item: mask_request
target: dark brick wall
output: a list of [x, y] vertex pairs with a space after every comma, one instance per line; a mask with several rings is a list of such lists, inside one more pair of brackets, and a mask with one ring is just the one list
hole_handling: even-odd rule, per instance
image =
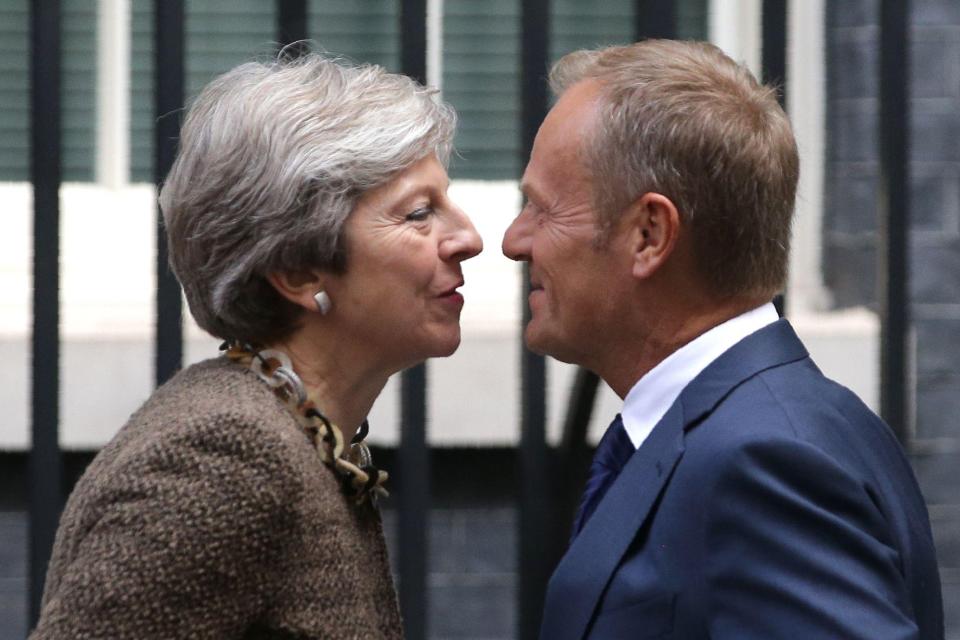
[[[429, 526], [428, 611], [429, 637], [433, 640], [491, 640], [515, 637], [517, 584], [515, 545], [517, 522], [514, 507], [486, 507], [431, 509]], [[26, 638], [27, 629], [27, 514], [22, 511], [0, 511], [0, 639], [15, 640]], [[383, 511], [385, 532], [392, 559], [396, 561], [399, 551], [396, 547], [396, 513], [388, 508]]]
[[[517, 474], [516, 449], [434, 449], [431, 456], [432, 500], [428, 526], [428, 623], [430, 640], [500, 640], [515, 637], [517, 622], [517, 511], [515, 506]], [[27, 481], [27, 455], [0, 452], [0, 640], [23, 640], [27, 630], [28, 552]], [[393, 497], [381, 502], [385, 534], [393, 563], [398, 560], [396, 504], [403, 485], [395, 450], [377, 449], [373, 452], [378, 464], [393, 471], [390, 484]], [[91, 452], [70, 452], [65, 455], [65, 491], [67, 493], [95, 454]]]
[[[948, 638], [960, 638], [960, 497], [955, 489], [960, 481], [960, 241], [960, 3], [955, 0], [914, 0], [911, 5], [910, 51], [911, 109], [909, 268], [909, 302], [915, 340], [915, 429], [909, 446], [920, 483], [930, 507], [943, 580]], [[824, 229], [824, 277], [838, 307], [876, 304], [877, 187], [878, 181], [878, 124], [879, 0], [832, 0], [827, 3], [827, 121], [828, 137]]]

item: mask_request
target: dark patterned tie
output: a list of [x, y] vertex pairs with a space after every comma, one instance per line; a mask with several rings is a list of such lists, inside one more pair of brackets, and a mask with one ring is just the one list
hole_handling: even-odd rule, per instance
[[618, 414], [600, 440], [591, 465], [583, 497], [575, 519], [571, 536], [571, 543], [581, 530], [623, 467], [635, 451], [634, 447], [625, 429], [620, 415]]

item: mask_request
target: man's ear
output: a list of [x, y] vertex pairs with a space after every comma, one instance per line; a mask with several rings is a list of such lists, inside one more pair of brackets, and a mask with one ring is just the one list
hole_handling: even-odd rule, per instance
[[268, 281], [279, 294], [289, 301], [310, 311], [318, 311], [318, 304], [314, 296], [320, 291], [324, 289], [322, 276], [319, 271], [310, 271], [290, 272], [278, 271], [270, 273], [266, 276]]
[[648, 192], [637, 199], [629, 208], [626, 218], [631, 228], [629, 232], [633, 246], [633, 277], [640, 279], [647, 279], [657, 272], [667, 261], [674, 252], [681, 229], [680, 215], [674, 203], [668, 198], [658, 193]]

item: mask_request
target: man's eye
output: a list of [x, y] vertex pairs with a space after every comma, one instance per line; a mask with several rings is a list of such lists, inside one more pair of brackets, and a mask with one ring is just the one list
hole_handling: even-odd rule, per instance
[[406, 215], [405, 219], [408, 221], [417, 222], [423, 221], [427, 219], [433, 212], [432, 208], [425, 207], [417, 209]]

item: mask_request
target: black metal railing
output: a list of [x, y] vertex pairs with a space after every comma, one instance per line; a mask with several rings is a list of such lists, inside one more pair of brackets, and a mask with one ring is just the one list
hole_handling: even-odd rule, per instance
[[61, 133], [61, 69], [60, 6], [57, 0], [34, 0], [31, 6], [31, 179], [33, 186], [34, 289], [33, 294], [31, 420], [32, 444], [29, 469], [30, 483], [29, 557], [30, 561], [29, 592], [29, 616], [34, 621], [38, 613], [46, 571], [62, 506], [62, 458], [58, 438], [60, 371], [60, 282], [59, 278], [60, 214], [59, 190], [62, 182]]
[[[762, 6], [761, 29], [761, 80], [765, 84], [777, 87], [777, 98], [782, 108], [787, 109], [787, 40], [788, 36], [787, 21], [787, 0], [764, 0]], [[785, 291], [775, 297], [774, 303], [781, 318], [786, 315], [786, 293]]]
[[[430, 493], [430, 461], [426, 438], [427, 406], [427, 367], [423, 363], [401, 373], [401, 429], [398, 474], [401, 480], [398, 501], [398, 546], [402, 550], [397, 560], [400, 604], [402, 609], [406, 636], [410, 638], [427, 638], [427, 554]], [[427, 11], [426, 0], [405, 0], [401, 6], [400, 18], [401, 50], [401, 71], [425, 85], [427, 78]]]
[[909, 190], [909, 121], [908, 32], [910, 3], [906, 0], [882, 0], [880, 8], [880, 114], [878, 130], [880, 161], [878, 232], [878, 283], [880, 322], [880, 414], [905, 445], [909, 431], [907, 412], [907, 335], [909, 324], [908, 270]]
[[[551, 549], [553, 512], [551, 496], [544, 489], [544, 481], [551, 476], [549, 454], [546, 437], [546, 360], [520, 344], [521, 393], [520, 444], [518, 471], [519, 495], [518, 532], [518, 632], [520, 638], [536, 638], [547, 585], [551, 569]], [[546, 79], [548, 69], [550, 20], [550, 0], [526, 0], [522, 5], [520, 38], [521, 68], [521, 125], [520, 166], [524, 166], [532, 148], [537, 131], [548, 110], [548, 90]], [[530, 291], [529, 265], [524, 263], [521, 306], [523, 326], [530, 320], [530, 311], [526, 301]]]
[[[29, 477], [30, 569], [29, 624], [36, 622], [47, 563], [63, 501], [62, 456], [58, 443], [60, 370], [59, 301], [59, 191], [61, 182], [60, 3], [56, 0], [31, 0], [31, 179], [34, 191], [34, 280], [32, 350], [32, 442]], [[580, 370], [572, 387], [560, 449], [554, 452], [546, 442], [546, 361], [521, 347], [521, 396], [518, 495], [518, 636], [524, 639], [537, 637], [546, 582], [564, 546], [589, 453], [584, 440], [599, 382], [594, 374]], [[885, 419], [904, 437], [906, 298], [906, 252], [902, 233], [890, 233], [906, 226], [906, 45], [906, 4], [900, 0], [883, 0], [881, 60], [881, 147], [883, 154], [884, 247], [882, 405]], [[407, 637], [415, 639], [427, 637], [427, 528], [431, 489], [426, 427], [427, 368], [421, 365], [404, 373], [401, 382], [401, 440], [398, 456], [398, 576]], [[156, 183], [160, 184], [174, 157], [184, 98], [184, 0], [155, 0], [155, 43]], [[550, 0], [525, 0], [521, 12], [521, 164], [525, 164], [537, 130], [549, 107], [545, 78], [549, 62]], [[183, 349], [181, 292], [167, 265], [165, 235], [158, 232], [157, 281], [156, 382], [164, 382], [181, 366]], [[401, 69], [422, 82], [426, 76], [426, 1], [403, 0], [400, 16]], [[764, 78], [786, 88], [786, 1], [764, 1], [763, 42]], [[668, 0], [636, 1], [636, 37], [670, 37], [677, 31], [674, 3]], [[306, 0], [277, 0], [277, 41], [281, 45], [308, 38]], [[576, 469], [559, 489], [549, 479], [556, 465]], [[529, 314], [524, 296], [524, 324]]]
[[[170, 169], [175, 158], [185, 94], [184, 85], [185, 62], [184, 39], [184, 0], [154, 0], [155, 25], [154, 30], [154, 87], [155, 141], [154, 182], [159, 188]], [[156, 210], [157, 247], [156, 282], [155, 382], [159, 387], [183, 366], [182, 300], [181, 289], [168, 264], [168, 247], [159, 206]]]
[[[586, 436], [600, 379], [590, 371], [578, 369], [571, 389], [559, 447], [552, 451], [546, 441], [546, 360], [521, 346], [522, 407], [521, 420], [519, 546], [519, 637], [525, 640], [538, 637], [540, 620], [547, 583], [566, 546], [573, 517], [584, 484], [589, 458]], [[545, 79], [548, 67], [550, 0], [524, 2], [521, 34], [522, 122], [521, 166], [525, 165], [531, 151], [536, 133], [547, 111], [548, 95]], [[634, 7], [634, 34], [636, 39], [676, 37], [676, 4], [671, 0], [636, 0]], [[529, 294], [529, 269], [525, 266], [522, 304], [524, 325], [529, 322], [530, 314], [526, 299]], [[561, 478], [553, 492], [544, 491], [542, 483], [548, 478]]]

